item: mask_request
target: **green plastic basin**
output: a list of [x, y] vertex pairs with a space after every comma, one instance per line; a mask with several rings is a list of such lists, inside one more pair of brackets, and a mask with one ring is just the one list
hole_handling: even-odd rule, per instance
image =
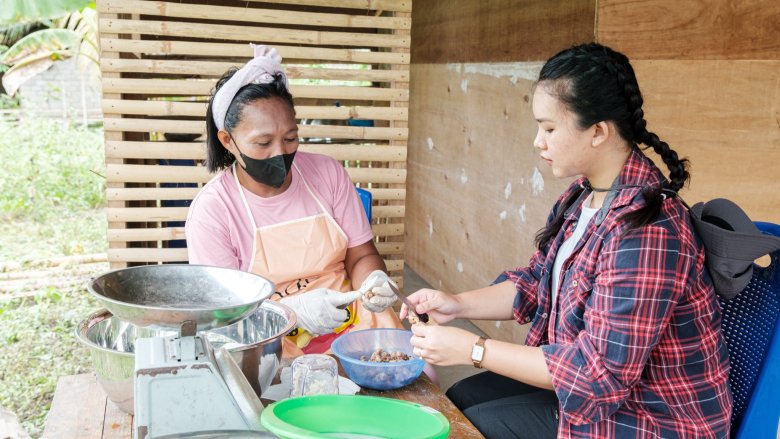
[[291, 439], [316, 438], [341, 438], [424, 439], [447, 438], [450, 429], [449, 422], [439, 411], [423, 405], [394, 399], [359, 395], [315, 395], [284, 400], [271, 404], [262, 411], [261, 420], [262, 426], [282, 438]]

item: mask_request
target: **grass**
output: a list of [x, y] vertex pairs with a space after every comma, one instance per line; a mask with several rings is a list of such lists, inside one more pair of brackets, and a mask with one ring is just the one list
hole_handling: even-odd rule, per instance
[[[19, 262], [24, 268], [36, 260], [61, 256], [102, 252], [106, 249], [106, 219], [104, 211], [104, 178], [99, 175], [103, 168], [103, 134], [100, 128], [84, 128], [63, 123], [57, 120], [32, 120], [19, 123], [0, 122], [0, 207], [0, 266]], [[80, 284], [75, 287], [56, 287], [57, 279], [52, 276], [50, 285], [41, 287], [31, 297], [13, 298], [16, 292], [4, 289], [0, 283], [0, 405], [16, 413], [23, 427], [34, 437], [40, 437], [58, 377], [91, 371], [89, 353], [75, 341], [74, 330], [79, 321], [99, 306]]]
[[17, 415], [24, 428], [34, 437], [40, 437], [59, 376], [88, 372], [91, 368], [89, 354], [86, 349], [78, 345], [73, 335], [75, 326], [87, 315], [98, 307], [97, 303], [77, 288], [67, 291], [50, 288], [30, 299], [10, 301], [2, 305], [0, 316], [0, 380], [3, 384], [0, 390], [0, 404]]

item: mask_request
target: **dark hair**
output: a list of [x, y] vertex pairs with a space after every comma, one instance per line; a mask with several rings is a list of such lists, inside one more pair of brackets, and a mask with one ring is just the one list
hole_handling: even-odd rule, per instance
[[[294, 105], [293, 98], [287, 88], [283, 75], [278, 74], [274, 76], [273, 82], [265, 84], [248, 84], [239, 89], [228, 108], [225, 116], [224, 127], [229, 133], [240, 123], [243, 109], [245, 105], [259, 99], [279, 98], [288, 103], [294, 113]], [[217, 135], [219, 130], [214, 121], [212, 107], [215, 94], [239, 69], [231, 68], [218, 80], [209, 102], [206, 115], [207, 152], [206, 165], [208, 169], [212, 173], [228, 167], [233, 163], [234, 157], [222, 144]]]
[[[634, 71], [626, 56], [600, 44], [592, 43], [572, 47], [558, 53], [547, 61], [540, 72], [538, 84], [543, 84], [555, 96], [577, 117], [580, 128], [585, 129], [604, 120], [614, 122], [620, 136], [631, 143], [633, 148], [637, 148], [640, 143], [653, 148], [670, 170], [670, 180], [662, 186], [649, 186], [641, 189], [647, 204], [624, 217], [632, 228], [647, 224], [657, 217], [663, 200], [662, 191], [676, 193], [689, 181], [688, 160], [682, 158], [655, 134], [647, 130], [642, 108], [643, 100]], [[536, 245], [540, 250], [557, 235], [564, 221], [564, 214], [577, 199], [584, 189], [580, 188], [564, 200], [553, 219], [536, 236]]]

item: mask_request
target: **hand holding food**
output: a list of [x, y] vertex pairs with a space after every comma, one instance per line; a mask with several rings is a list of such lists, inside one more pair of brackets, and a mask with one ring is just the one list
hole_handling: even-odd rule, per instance
[[437, 323], [441, 324], [446, 323], [456, 318], [461, 309], [461, 305], [457, 297], [441, 291], [428, 289], [422, 289], [408, 296], [409, 302], [415, 307], [412, 311], [404, 304], [401, 309], [399, 317], [402, 319], [408, 318], [411, 324], [415, 324], [414, 317], [410, 317], [412, 313], [417, 314], [426, 313]]
[[364, 280], [359, 290], [362, 294], [363, 304], [364, 308], [372, 312], [377, 313], [382, 312], [394, 304], [397, 298], [389, 285], [390, 283], [397, 288], [397, 286], [384, 271], [379, 270], [375, 270]]

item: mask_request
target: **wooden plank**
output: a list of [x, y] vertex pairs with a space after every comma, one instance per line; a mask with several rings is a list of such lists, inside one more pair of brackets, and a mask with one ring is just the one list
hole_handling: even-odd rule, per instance
[[[181, 80], [165, 79], [104, 78], [102, 84], [104, 93], [157, 94], [167, 96], [179, 95], [194, 96], [209, 96], [216, 82], [212, 80], [185, 79]], [[342, 99], [357, 100], [381, 101], [400, 100], [404, 101], [408, 100], [408, 90], [400, 89], [363, 87], [355, 86], [326, 86], [304, 85], [291, 85], [290, 90], [293, 96], [300, 98]]]
[[102, 439], [128, 439], [132, 437], [132, 415], [131, 415], [120, 410], [114, 403], [109, 400], [106, 406], [106, 411], [103, 426], [103, 434]]
[[[218, 57], [244, 57], [248, 58], [252, 56], [252, 49], [248, 44], [197, 42], [186, 41], [134, 40], [110, 38], [101, 38], [101, 48], [119, 53], [126, 52], [137, 54], [166, 55], [173, 55], [177, 56], [188, 55]], [[411, 57], [407, 54], [388, 52], [370, 51], [363, 49], [342, 49], [311, 47], [302, 47], [279, 45], [274, 43], [274, 47], [278, 49], [285, 61], [291, 60], [332, 61], [350, 63], [377, 64], [409, 64]]]
[[182, 188], [111, 188], [107, 189], [107, 199], [114, 201], [129, 201], [152, 200], [192, 200], [200, 190], [200, 188], [190, 188], [186, 187]]
[[[408, 130], [408, 119], [402, 120], [394, 120], [389, 123], [391, 128]], [[398, 236], [390, 236], [381, 238], [388, 243], [399, 243], [403, 244], [406, 239], [404, 235]], [[407, 79], [390, 83], [390, 88], [396, 88], [409, 89], [409, 84]], [[411, 31], [404, 29], [393, 30], [393, 34], [403, 38], [410, 37]], [[406, 169], [406, 162], [391, 162], [386, 165], [393, 169]], [[391, 101], [390, 106], [394, 108], [402, 108], [408, 106], [408, 102], [398, 101]], [[395, 65], [390, 68], [396, 71], [403, 71], [408, 73], [410, 67], [406, 65]], [[398, 219], [380, 219], [379, 222], [386, 223], [404, 223], [404, 218]], [[405, 146], [405, 142], [390, 139], [390, 146]], [[409, 53], [409, 48], [393, 48], [392, 52]], [[389, 201], [386, 206], [392, 206], [405, 204], [405, 201], [401, 202]], [[392, 184], [388, 186], [391, 188], [405, 188], [405, 182], [401, 184]], [[407, 12], [400, 12], [396, 14], [411, 19], [411, 14]], [[404, 255], [400, 253], [397, 257], [390, 256], [391, 259], [404, 260]]]
[[[111, 141], [106, 144], [106, 157], [115, 158], [164, 159], [193, 159], [200, 160], [205, 159], [205, 144], [200, 142], [145, 142], [123, 141]], [[300, 151], [322, 154], [330, 156], [337, 160], [396, 161], [405, 161], [408, 149], [404, 146], [396, 146], [369, 144], [308, 144], [302, 143], [299, 147]]]
[[[274, 3], [283, 4], [299, 5], [354, 9], [381, 11], [391, 11], [410, 12], [412, 9], [412, 0], [274, 0]], [[252, 2], [267, 2], [267, 0], [248, 0]]]
[[185, 4], [157, 1], [119, 0], [104, 0], [99, 3], [99, 11], [104, 12], [138, 14], [165, 17], [188, 18], [205, 20], [232, 21], [271, 24], [277, 25], [281, 24], [299, 26], [319, 26], [347, 28], [404, 29], [411, 29], [411, 20], [390, 16], [352, 15], [337, 13], [320, 13], [300, 11], [292, 11], [280, 9], [265, 9], [245, 7], [226, 7], [214, 5], [203, 5]]
[[78, 439], [101, 438], [103, 431], [103, 420], [106, 409], [107, 397], [100, 388], [94, 375], [76, 375], [72, 376], [63, 376], [58, 379], [52, 404], [48, 414], [44, 431], [42, 437], [56, 439]]
[[[191, 102], [148, 100], [128, 100], [102, 99], [102, 107], [104, 112], [127, 115], [164, 116], [197, 116], [202, 117], [206, 114], [207, 102]], [[312, 106], [296, 105], [296, 118], [301, 119], [316, 119], [339, 120], [359, 119], [374, 120], [406, 120], [408, 116], [407, 108], [403, 107], [339, 106]]]
[[205, 147], [205, 143], [197, 142], [154, 142], [124, 141], [106, 141], [106, 158], [146, 159], [205, 159], [206, 152]]
[[135, 241], [161, 241], [186, 239], [184, 227], [163, 227], [159, 228], [144, 228], [122, 229], [109, 229], [107, 232], [108, 239], [112, 241], [132, 242]]
[[298, 150], [309, 152], [322, 154], [330, 156], [337, 160], [368, 161], [405, 161], [407, 154], [407, 146], [373, 145], [368, 144], [360, 145], [318, 144], [301, 144]]
[[[114, 201], [164, 200], [190, 200], [194, 198], [200, 190], [200, 188], [160, 188], [152, 187], [150, 188], [109, 188], [107, 191], [107, 199]], [[393, 189], [370, 188], [367, 191], [371, 192], [373, 200], [377, 201], [388, 200], [404, 200], [406, 195], [405, 189]]]
[[[407, 128], [382, 128], [333, 125], [300, 125], [298, 133], [301, 138], [323, 138], [346, 139], [375, 140], [406, 140], [408, 132]], [[156, 119], [104, 118], [104, 131], [187, 133], [205, 133], [205, 121]]]
[[149, 100], [133, 100], [111, 99], [103, 99], [101, 103], [103, 112], [109, 112], [114, 114], [131, 115], [160, 116], [197, 116], [204, 117], [208, 106], [208, 102], [192, 102]]
[[730, 1], [726, 0], [697, 0], [681, 2], [673, 0], [600, 0], [598, 4], [598, 19], [597, 40], [625, 53], [632, 59], [681, 60], [685, 59], [708, 60], [724, 59], [737, 60], [780, 60], [780, 2], [759, 0]]
[[[160, 222], [183, 221], [187, 219], [188, 207], [123, 207], [121, 208], [107, 208], [106, 213], [109, 221], [122, 222]], [[372, 216], [379, 218], [402, 218], [405, 214], [405, 207], [402, 205], [392, 205], [390, 206], [374, 206], [372, 209]]]
[[[633, 62], [645, 100], [645, 112], [649, 130], [655, 132], [683, 157], [688, 157], [691, 162], [691, 185], [680, 193], [689, 204], [716, 198], [726, 198], [738, 203], [752, 219], [758, 221], [780, 222], [780, 197], [777, 190], [777, 177], [780, 173], [780, 117], [778, 112], [780, 100], [780, 61], [704, 60], [689, 61], [683, 60], [650, 60]], [[647, 153], [667, 175], [668, 170], [651, 149]], [[692, 78], [691, 81], [680, 81], [679, 78]]]
[[403, 261], [395, 260], [387, 260], [386, 258], [385, 263], [388, 270], [389, 271], [402, 271], [403, 269]]
[[108, 249], [108, 258], [110, 262], [133, 263], [170, 262], [184, 262], [188, 261], [187, 248], [125, 248], [123, 249]]
[[[100, 54], [100, 59], [116, 59], [120, 58], [120, 54], [106, 46], [102, 45], [102, 41], [106, 40], [111, 40], [119, 37], [119, 35], [109, 33], [98, 25], [98, 33], [101, 41]], [[116, 132], [104, 132], [104, 139], [106, 144], [115, 141], [120, 141], [124, 140], [124, 134]], [[103, 89], [102, 94], [103, 99], [120, 99], [123, 97], [119, 94], [113, 94], [104, 90]], [[122, 164], [124, 160], [120, 158], [114, 158], [106, 157], [105, 164]], [[109, 201], [106, 206], [115, 208], [124, 206], [124, 203], [120, 201]], [[117, 78], [121, 76], [119, 73], [106, 72], [102, 74], [102, 78]], [[122, 223], [114, 223], [108, 222], [108, 229], [124, 228], [126, 226]], [[98, 17], [113, 19], [117, 18], [117, 14], [112, 14], [98, 13]], [[109, 248], [117, 248], [124, 247], [125, 243], [109, 242]], [[115, 187], [123, 185], [120, 183], [106, 183], [107, 190]], [[123, 268], [127, 264], [119, 264], [113, 263], [110, 268], [114, 269]], [[104, 111], [104, 117], [108, 117], [112, 116], [111, 112]]]
[[283, 43], [334, 46], [355, 46], [369, 48], [409, 47], [411, 38], [397, 38], [390, 35], [363, 33], [313, 31], [309, 30], [260, 27], [256, 26], [243, 26], [224, 24], [210, 24], [182, 22], [146, 20], [142, 21], [118, 19], [100, 19], [99, 24], [105, 32], [122, 34], [131, 33], [142, 35], [178, 37], [191, 37], [197, 35], [205, 38], [238, 41], [251, 40]]
[[535, 1], [499, 0], [485, 1], [459, 0], [441, 1], [437, 0], [417, 0], [412, 14], [414, 26], [414, 37], [411, 55], [416, 63], [472, 63], [532, 61], [546, 60], [558, 51], [574, 44], [593, 41], [596, 7], [596, 0], [557, 0]]
[[[204, 167], [173, 166], [153, 165], [110, 164], [106, 166], [106, 176], [107, 182], [124, 183], [207, 183], [212, 177]], [[406, 177], [406, 169], [356, 168], [348, 167], [347, 172], [354, 183], [369, 183], [403, 183]]]
[[107, 208], [106, 213], [109, 221], [122, 222], [160, 222], [183, 221], [187, 219], [188, 207], [124, 207], [122, 208]]
[[[106, 72], [126, 72], [164, 74], [191, 75], [220, 77], [230, 68], [236, 66], [236, 62], [222, 62], [187, 60], [161, 60], [111, 59], [101, 61], [101, 71]], [[375, 82], [408, 81], [408, 72], [388, 70], [322, 68], [311, 68], [295, 66], [286, 66], [285, 70], [289, 79], [313, 79], [343, 81], [364, 81]]]

